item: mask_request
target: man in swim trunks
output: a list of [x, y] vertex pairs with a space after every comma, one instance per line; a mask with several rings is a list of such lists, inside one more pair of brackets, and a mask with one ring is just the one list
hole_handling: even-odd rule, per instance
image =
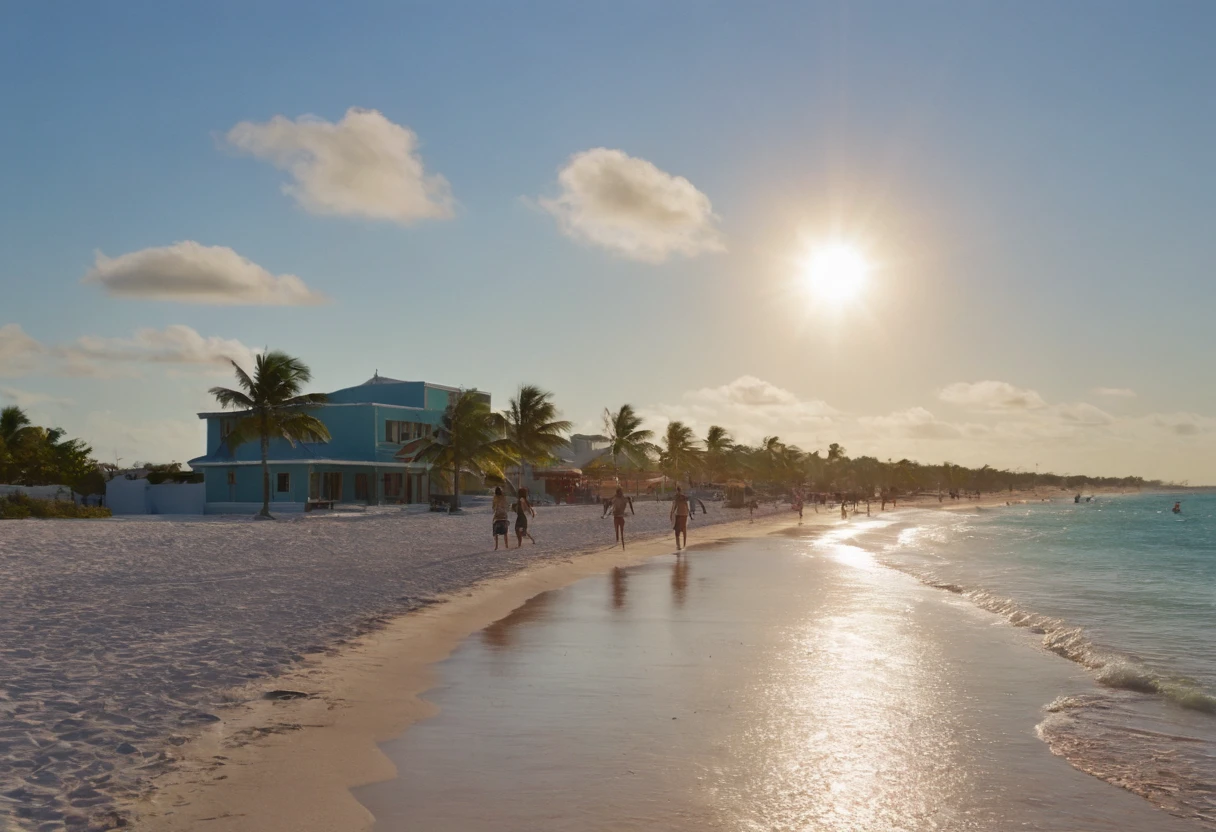
[[681, 487], [677, 485], [669, 516], [673, 523], [677, 547], [677, 553], [681, 548], [681, 535], [683, 535], [683, 545], [687, 546], [687, 528], [690, 512], [690, 504], [688, 499], [683, 493]]
[[631, 498], [624, 496], [622, 488], [618, 487], [614, 496], [606, 502], [602, 516], [606, 516], [609, 509], [613, 511], [614, 527], [617, 541], [621, 543], [623, 550], [625, 546], [625, 511], [627, 507], [631, 514], [635, 514]]
[[492, 529], [494, 538], [495, 550], [499, 547], [498, 539], [500, 535], [503, 539], [504, 548], [509, 548], [509, 540], [508, 531], [509, 527], [508, 512], [508, 501], [501, 487], [496, 487], [492, 501]]
[[517, 501], [514, 506], [516, 513], [515, 529], [519, 546], [522, 547], [522, 540], [526, 537], [535, 544], [535, 540], [528, 531], [529, 521], [529, 515], [534, 518], [535, 512], [528, 499], [528, 488], [521, 487], [518, 491]]

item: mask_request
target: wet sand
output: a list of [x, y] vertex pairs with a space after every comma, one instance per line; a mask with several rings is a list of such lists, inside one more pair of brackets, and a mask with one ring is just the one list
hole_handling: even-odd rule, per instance
[[438, 711], [383, 747], [400, 776], [355, 791], [375, 819], [375, 832], [446, 830], [850, 830], [1184, 830], [1196, 827], [1071, 767], [1035, 735], [1046, 702], [1093, 685], [1083, 671], [1045, 652], [1033, 637], [962, 601], [877, 564], [865, 549], [862, 523], [828, 530], [820, 537], [759, 538], [694, 549], [678, 560], [669, 555], [540, 594], [468, 639], [435, 670], [439, 684], [425, 695]]

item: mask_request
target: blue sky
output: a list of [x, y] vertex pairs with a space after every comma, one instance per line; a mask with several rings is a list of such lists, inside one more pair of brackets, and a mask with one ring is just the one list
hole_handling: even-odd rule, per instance
[[[208, 407], [205, 389], [227, 377], [213, 359], [222, 351], [282, 348], [307, 360], [321, 390], [356, 384], [373, 373], [489, 389], [500, 404], [521, 380], [551, 387], [569, 419], [593, 429], [603, 408], [632, 401], [660, 428], [665, 418], [724, 423], [746, 440], [771, 432], [812, 449], [840, 439], [853, 453], [1212, 481], [1216, 393], [1206, 382], [1212, 336], [1216, 115], [1212, 101], [1214, 8], [1210, 3], [961, 3], [267, 4], [120, 3], [71, 8], [37, 3], [6, 11], [0, 51], [0, 271], [0, 396], [93, 442], [102, 457], [186, 459], [202, 451], [195, 411]], [[265, 131], [282, 116], [299, 162], [303, 115], [341, 127], [351, 107], [379, 111], [384, 136], [416, 135], [408, 156], [447, 184], [436, 199], [386, 219], [362, 204], [368, 193], [329, 181], [310, 206]], [[315, 306], [149, 299], [83, 282], [98, 250], [144, 281], [176, 277], [163, 262], [120, 258], [186, 241], [229, 249], [274, 276], [293, 275], [331, 302]], [[838, 310], [800, 289], [798, 259], [807, 246], [838, 236], [854, 241], [876, 266], [857, 302]], [[607, 215], [607, 173], [628, 179], [640, 213]], [[645, 199], [665, 195], [682, 201], [678, 245]], [[237, 146], [230, 131], [246, 122], [263, 149]], [[643, 258], [614, 238], [621, 225], [650, 252]]]

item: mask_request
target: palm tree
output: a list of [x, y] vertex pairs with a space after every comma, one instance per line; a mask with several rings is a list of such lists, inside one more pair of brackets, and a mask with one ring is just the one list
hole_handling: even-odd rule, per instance
[[263, 505], [258, 517], [270, 519], [270, 478], [268, 461], [269, 445], [272, 438], [281, 437], [293, 445], [297, 442], [327, 441], [330, 437], [329, 431], [321, 421], [307, 412], [307, 408], [327, 402], [326, 394], [302, 394], [302, 386], [311, 380], [311, 371], [302, 361], [278, 350], [257, 355], [253, 377], [246, 373], [235, 361], [231, 362], [236, 374], [239, 390], [213, 386], [209, 391], [221, 406], [244, 411], [227, 437], [228, 446], [233, 449], [246, 442], [256, 439], [260, 441], [263, 490]]
[[650, 463], [650, 456], [658, 449], [651, 441], [654, 432], [642, 428], [643, 421], [629, 404], [624, 404], [615, 413], [605, 408], [604, 417], [604, 430], [609, 442], [609, 453], [613, 462], [614, 473], [619, 474], [620, 461], [621, 457], [639, 469], [644, 468]]
[[778, 436], [765, 436], [762, 441], [757, 451], [758, 460], [767, 480], [771, 482], [778, 480], [785, 467], [786, 459], [784, 454], [785, 447]]
[[680, 420], [669, 422], [663, 438], [664, 444], [660, 454], [660, 460], [665, 471], [670, 473], [675, 481], [679, 482], [681, 473], [688, 473], [699, 461], [700, 455], [692, 429]]
[[29, 418], [19, 406], [8, 406], [0, 410], [0, 438], [6, 446], [13, 446], [22, 432], [32, 427], [32, 423]]
[[431, 438], [431, 442], [418, 452], [415, 460], [431, 463], [435, 468], [451, 471], [453, 480], [453, 499], [451, 510], [456, 513], [460, 507], [460, 478], [463, 473], [481, 477], [493, 476], [505, 479], [504, 468], [513, 461], [514, 444], [506, 437], [507, 421], [502, 415], [492, 411], [486, 398], [476, 390], [468, 390], [454, 395], [450, 400], [440, 428]]
[[734, 440], [726, 429], [717, 425], [713, 425], [708, 429], [704, 444], [704, 459], [706, 474], [711, 481], [716, 481], [725, 470], [727, 466], [729, 456], [734, 447]]
[[513, 452], [518, 463], [517, 487], [522, 484], [523, 464], [547, 464], [556, 458], [556, 451], [567, 444], [565, 435], [571, 429], [572, 423], [558, 418], [560, 414], [552, 402], [553, 394], [534, 385], [522, 385], [515, 397], [511, 399], [506, 414], [506, 434], [513, 446]]

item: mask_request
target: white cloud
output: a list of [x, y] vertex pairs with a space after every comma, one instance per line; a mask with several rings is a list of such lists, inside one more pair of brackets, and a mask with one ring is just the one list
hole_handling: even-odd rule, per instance
[[627, 258], [650, 262], [662, 262], [674, 254], [690, 256], [725, 250], [709, 198], [685, 178], [667, 173], [646, 160], [630, 156], [621, 151], [600, 147], [575, 154], [559, 172], [558, 179], [561, 192], [556, 198], [540, 198], [539, 203], [557, 219], [566, 236], [602, 247]]
[[1167, 414], [1153, 414], [1148, 417], [1149, 422], [1158, 429], [1176, 437], [1196, 437], [1202, 434], [1207, 434], [1216, 430], [1216, 419], [1189, 412]]
[[303, 116], [293, 121], [279, 115], [264, 123], [242, 122], [233, 127], [224, 137], [230, 145], [290, 173], [295, 183], [283, 187], [309, 213], [385, 220], [407, 225], [422, 219], [446, 219], [453, 216], [453, 201], [448, 182], [439, 174], [428, 174], [418, 153], [418, 137], [410, 128], [391, 122], [377, 111], [351, 107], [337, 124], [312, 116]]
[[1114, 398], [1133, 398], [1137, 396], [1136, 392], [1129, 388], [1096, 387], [1092, 392], [1097, 395]]
[[71, 399], [38, 392], [26, 391], [10, 387], [0, 387], [0, 398], [12, 403], [21, 408], [30, 408], [42, 406], [71, 406], [76, 403]]
[[45, 350], [43, 345], [25, 332], [19, 324], [11, 323], [0, 326], [0, 377], [13, 377], [27, 374], [36, 368]]
[[840, 413], [821, 400], [802, 399], [793, 392], [753, 376], [743, 375], [724, 385], [697, 389], [684, 393], [680, 402], [661, 404], [639, 409], [651, 428], [659, 432], [672, 420], [680, 420], [691, 426], [702, 436], [711, 424], [726, 426], [741, 442], [757, 442], [765, 435], [780, 435], [787, 441], [795, 441], [790, 434], [801, 436], [803, 442], [814, 430], [831, 426]]
[[1097, 407], [1086, 403], [1077, 403], [1057, 405], [1053, 408], [1053, 412], [1065, 421], [1088, 426], [1111, 425], [1116, 421], [1114, 417]]
[[1000, 381], [985, 380], [973, 383], [960, 382], [949, 385], [939, 392], [939, 399], [945, 402], [981, 411], [1017, 411], [1036, 410], [1046, 407], [1046, 403], [1037, 391], [1022, 388]]
[[964, 428], [954, 424], [940, 421], [928, 410], [922, 407], [914, 407], [878, 417], [859, 417], [858, 422], [863, 426], [875, 429], [879, 434], [892, 434], [913, 439], [956, 440], [965, 437]]
[[222, 305], [302, 305], [322, 303], [327, 299], [310, 290], [298, 276], [287, 274], [276, 276], [229, 248], [221, 246], [206, 246], [194, 241], [181, 241], [169, 246], [143, 249], [112, 258], [97, 252], [94, 265], [82, 282], [101, 285], [111, 296]]
[[186, 325], [171, 325], [162, 330], [147, 328], [138, 330], [132, 338], [115, 338], [84, 336], [69, 344], [54, 348], [54, 354], [64, 362], [63, 372], [68, 375], [104, 378], [138, 374], [131, 364], [152, 364], [186, 366], [197, 369], [226, 368], [232, 360], [246, 367], [252, 366], [256, 352], [237, 340], [203, 336]]

